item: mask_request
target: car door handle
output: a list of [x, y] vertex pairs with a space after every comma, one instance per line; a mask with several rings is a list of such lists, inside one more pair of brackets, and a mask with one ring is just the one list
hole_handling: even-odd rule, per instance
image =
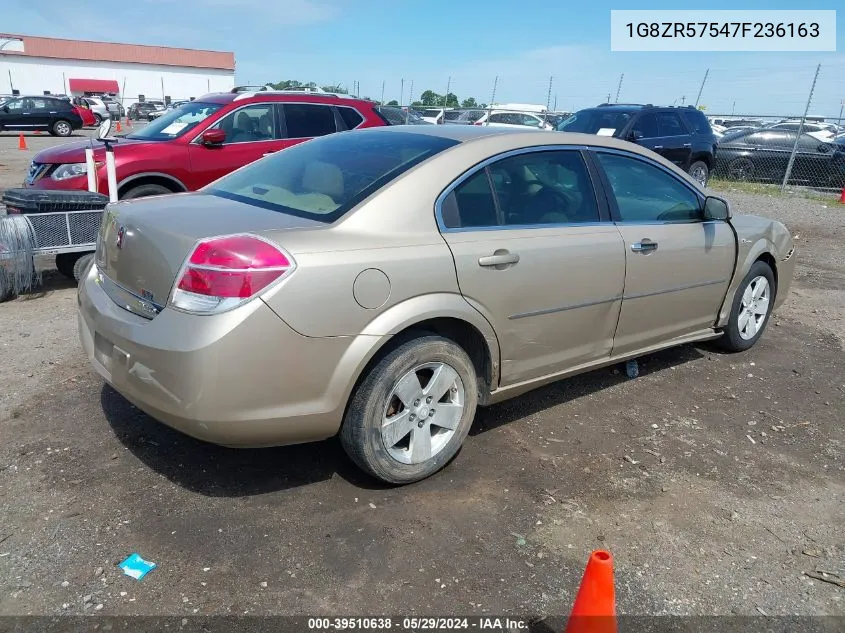
[[684, 142], [683, 147], [691, 147], [691, 143], [685, 143]]
[[662, 149], [665, 147], [661, 145], [656, 145], [652, 147], [655, 150]]
[[509, 252], [503, 249], [502, 250], [498, 250], [492, 255], [480, 257], [478, 260], [478, 265], [486, 267], [491, 267], [506, 266], [518, 263], [520, 258], [518, 254]]
[[631, 245], [631, 250], [636, 253], [647, 254], [656, 251], [658, 247], [658, 243], [652, 241], [645, 237], [642, 241], [635, 243]]

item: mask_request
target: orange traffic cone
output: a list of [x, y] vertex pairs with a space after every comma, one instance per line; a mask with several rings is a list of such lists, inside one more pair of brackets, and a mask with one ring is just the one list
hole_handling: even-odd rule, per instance
[[841, 193], [839, 202], [843, 204], [845, 204], [845, 188], [843, 188]]
[[36, 135], [41, 135], [41, 131], [39, 130], [35, 130], [34, 133]]
[[120, 119], [118, 117], [116, 125], [116, 130], [117, 132], [121, 132], [122, 131]]
[[591, 553], [566, 628], [566, 633], [617, 633], [617, 629], [612, 555], [608, 552], [603, 550], [598, 550]]
[[127, 127], [132, 127], [132, 124], [130, 119], [127, 115], [125, 118], [125, 123]]
[[23, 134], [21, 133], [20, 132], [19, 139], [19, 145], [18, 149], [21, 150], [28, 150], [27, 145]]

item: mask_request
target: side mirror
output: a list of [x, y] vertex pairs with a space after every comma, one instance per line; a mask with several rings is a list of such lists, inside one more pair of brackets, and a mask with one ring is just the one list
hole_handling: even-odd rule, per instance
[[727, 202], [723, 199], [712, 196], [708, 196], [705, 201], [704, 205], [703, 214], [705, 220], [728, 220], [731, 216], [730, 210]]
[[219, 129], [210, 129], [202, 133], [201, 140], [202, 144], [209, 147], [222, 145], [226, 139], [226, 131]]
[[4, 106], [3, 105], [2, 110], [4, 113], [9, 113], [9, 109], [8, 106]]
[[639, 140], [643, 138], [643, 133], [637, 130], [632, 130], [629, 135], [629, 140], [631, 141], [635, 141]]

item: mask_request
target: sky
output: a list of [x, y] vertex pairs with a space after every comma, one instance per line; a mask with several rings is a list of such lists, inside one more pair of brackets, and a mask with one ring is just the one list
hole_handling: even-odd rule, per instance
[[[10, 33], [232, 51], [236, 54], [236, 84], [255, 84], [290, 79], [360, 87], [359, 94], [377, 99], [417, 98], [424, 89], [444, 94], [447, 86], [461, 99], [472, 96], [480, 102], [491, 102], [496, 80], [495, 102], [547, 104], [570, 111], [615, 99], [618, 89], [620, 102], [667, 104], [694, 103], [707, 69], [709, 74], [700, 101], [709, 114], [800, 114], [804, 110], [817, 64], [822, 64], [810, 112], [835, 117], [845, 97], [845, 5], [838, 6], [837, 52], [766, 53], [610, 52], [610, 9], [678, 9], [679, 3], [643, 0], [632, 7], [602, 0], [561, 0], [523, 4], [514, 0], [459, 2], [450, 0], [283, 0], [255, 3], [238, 0], [133, 0], [111, 3], [100, 0], [74, 0], [70, 12], [66, 0], [7, 0], [0, 19], [0, 30]], [[792, 0], [714, 2], [706, 2], [706, 9], [836, 9], [841, 1], [827, 0], [800, 7]]]

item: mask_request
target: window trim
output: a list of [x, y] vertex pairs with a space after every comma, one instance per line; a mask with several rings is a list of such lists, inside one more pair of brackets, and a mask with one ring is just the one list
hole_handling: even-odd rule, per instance
[[[435, 201], [434, 209], [436, 222], [441, 233], [456, 233], [486, 231], [518, 230], [600, 226], [612, 224], [612, 217], [605, 201], [605, 195], [600, 189], [596, 171], [592, 165], [587, 145], [542, 145], [515, 149], [497, 154], [476, 164], [460, 175], [444, 188]], [[598, 221], [592, 222], [504, 225], [477, 227], [462, 227], [452, 228], [446, 227], [443, 217], [442, 206], [445, 200], [457, 187], [480, 171], [485, 170], [496, 208], [497, 218], [501, 219], [501, 211], [496, 190], [492, 182], [488, 167], [494, 163], [511, 157], [529, 153], [542, 153], [552, 151], [569, 151], [578, 153], [585, 166], [598, 213]]]
[[[589, 146], [588, 150], [591, 154], [603, 186], [610, 211], [611, 218], [613, 223], [620, 226], [639, 225], [701, 224], [711, 223], [711, 221], [705, 221], [703, 215], [703, 206], [706, 196], [663, 165], [646, 156], [641, 156], [634, 153], [609, 147]], [[618, 155], [642, 162], [658, 169], [687, 189], [698, 199], [702, 216], [699, 220], [650, 220], [644, 221], [622, 220], [614, 192], [605, 170], [597, 155], [601, 153]]]

